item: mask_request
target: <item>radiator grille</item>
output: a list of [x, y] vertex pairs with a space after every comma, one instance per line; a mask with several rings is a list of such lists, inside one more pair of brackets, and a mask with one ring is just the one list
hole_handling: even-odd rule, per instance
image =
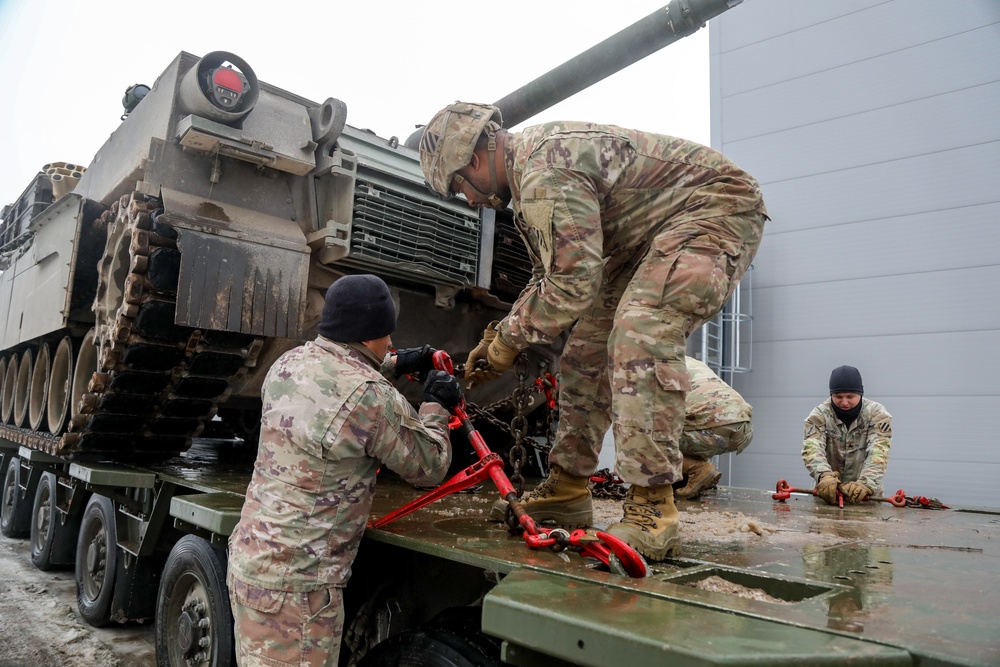
[[416, 273], [444, 282], [465, 285], [475, 284], [478, 261], [480, 222], [478, 216], [471, 210], [466, 214], [443, 207], [423, 193], [408, 193], [358, 178], [356, 182], [349, 262], [356, 264], [378, 263], [387, 272], [406, 278]]
[[491, 292], [506, 300], [513, 301], [531, 278], [531, 262], [526, 248], [513, 222], [512, 216], [508, 214], [498, 213], [496, 217], [496, 233], [494, 246], [493, 269], [491, 279]]

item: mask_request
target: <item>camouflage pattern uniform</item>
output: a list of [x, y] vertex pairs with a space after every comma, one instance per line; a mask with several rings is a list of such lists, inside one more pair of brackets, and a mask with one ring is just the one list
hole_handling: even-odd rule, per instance
[[828, 399], [814, 409], [805, 421], [802, 458], [813, 479], [818, 481], [823, 472], [841, 472], [841, 483], [859, 481], [874, 491], [873, 495], [881, 495], [883, 478], [887, 467], [892, 434], [891, 417], [882, 404], [863, 398], [861, 412], [850, 427], [846, 427], [833, 410], [832, 401]]
[[751, 420], [752, 408], [739, 393], [727, 384], [704, 363], [691, 357], [685, 358], [691, 382], [691, 386], [686, 398], [686, 415], [680, 448], [683, 455], [706, 461], [717, 455], [729, 452], [741, 453], [750, 443], [753, 436]]
[[721, 309], [752, 261], [761, 239], [766, 212], [757, 182], [716, 150], [679, 138], [590, 123], [553, 122], [507, 135], [505, 155], [517, 225], [534, 263], [533, 277], [498, 330], [501, 338], [517, 348], [554, 341], [566, 329], [572, 329], [561, 357], [560, 424], [549, 462], [578, 477], [594, 472], [604, 433], [612, 424], [616, 443], [616, 469], [625, 481], [645, 487], [670, 484], [682, 478], [680, 444], [689, 379], [684, 359], [687, 336]]
[[[430, 485], [443, 480], [451, 460], [447, 411], [436, 403], [423, 403], [418, 414], [355, 345], [336, 343], [320, 337], [283, 354], [268, 372], [262, 391], [262, 424], [258, 455], [240, 520], [229, 541], [229, 584], [236, 629], [238, 662], [242, 667], [264, 665], [337, 666], [344, 618], [341, 591], [351, 577], [351, 568], [370, 513], [378, 466], [384, 464], [413, 484]], [[382, 369], [391, 373], [391, 362]]]

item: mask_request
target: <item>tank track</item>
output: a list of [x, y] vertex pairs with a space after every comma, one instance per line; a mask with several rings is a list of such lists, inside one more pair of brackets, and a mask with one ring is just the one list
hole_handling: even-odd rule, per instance
[[185, 451], [230, 395], [233, 386], [255, 365], [265, 338], [241, 333], [205, 330], [176, 325], [174, 319], [180, 260], [175, 229], [155, 221], [159, 202], [135, 194], [124, 197], [101, 216], [99, 224], [107, 226], [107, 246], [98, 267], [99, 281], [94, 306], [96, 318], [94, 336], [97, 364], [65, 433], [57, 436], [16, 434], [47, 453], [90, 459], [133, 460], [165, 459]]

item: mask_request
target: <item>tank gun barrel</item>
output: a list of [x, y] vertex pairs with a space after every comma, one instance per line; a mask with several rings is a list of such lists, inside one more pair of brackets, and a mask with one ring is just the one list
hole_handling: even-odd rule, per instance
[[696, 32], [706, 22], [742, 2], [742, 0], [673, 0], [668, 4], [502, 98], [493, 103], [502, 111], [504, 127], [512, 127], [582, 90], [676, 41]]

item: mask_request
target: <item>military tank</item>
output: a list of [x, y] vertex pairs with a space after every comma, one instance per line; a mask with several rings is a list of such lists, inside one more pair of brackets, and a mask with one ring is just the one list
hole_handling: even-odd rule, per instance
[[[181, 52], [150, 87], [136, 86], [126, 91], [124, 120], [87, 166], [60, 163], [46, 166], [3, 213], [0, 238], [0, 437], [52, 455], [116, 461], [166, 459], [189, 448], [192, 439], [220, 424], [250, 440], [259, 418], [259, 391], [266, 370], [281, 353], [315, 335], [325, 289], [340, 276], [354, 272], [375, 272], [390, 284], [401, 314], [394, 342], [398, 346], [428, 343], [463, 358], [489, 320], [501, 318], [530, 276], [530, 262], [509, 214], [478, 213], [459, 201], [442, 201], [424, 189], [416, 152], [394, 137], [386, 139], [347, 124], [347, 105], [332, 97], [318, 104], [258, 80], [250, 64], [235, 54], [219, 51], [200, 57]], [[694, 30], [733, 2], [677, 0], [498, 102], [510, 126]], [[508, 407], [515, 379], [507, 378], [469, 396], [476, 403]], [[532, 375], [545, 370], [558, 349], [531, 354]], [[533, 392], [519, 410], [529, 412], [546, 401]]]

